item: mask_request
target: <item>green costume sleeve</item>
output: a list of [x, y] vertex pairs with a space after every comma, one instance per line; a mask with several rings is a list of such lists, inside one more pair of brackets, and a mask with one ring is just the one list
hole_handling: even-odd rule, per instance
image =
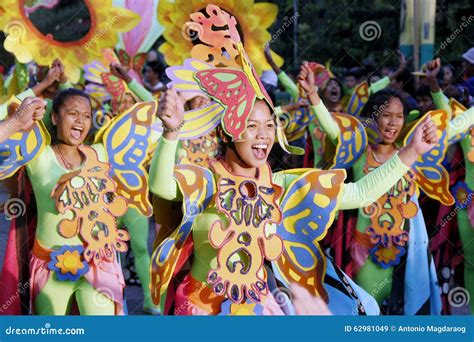
[[387, 87], [390, 83], [390, 78], [387, 76], [386, 76], [375, 82], [369, 86], [369, 94], [373, 94]]
[[382, 165], [357, 181], [353, 183], [346, 183], [344, 186], [339, 208], [341, 210], [354, 209], [366, 206], [380, 197], [396, 184], [396, 183], [410, 168], [403, 163], [397, 154], [396, 154]]
[[290, 94], [291, 98], [293, 101], [297, 101], [299, 97], [299, 93], [298, 89], [296, 85], [290, 77], [283, 71], [281, 71], [277, 76], [279, 81], [284, 87], [286, 91]]
[[322, 129], [333, 143], [337, 143], [337, 140], [340, 134], [340, 129], [338, 125], [329, 112], [321, 100], [318, 105], [312, 107], [313, 112], [315, 113], [318, 121]]
[[182, 195], [177, 183], [173, 176], [175, 161], [176, 151], [179, 140], [168, 140], [162, 136], [159, 141], [155, 152], [152, 159], [149, 174], [149, 187], [151, 192], [164, 199], [178, 201], [182, 200]]
[[438, 91], [440, 92], [432, 93], [431, 93], [433, 101], [437, 109], [441, 109], [445, 110], [449, 113], [451, 114], [451, 109], [449, 104], [449, 100], [444, 94], [442, 91]]
[[140, 84], [134, 79], [128, 84], [129, 89], [139, 98], [143, 101], [145, 102], [154, 100], [153, 95]]
[[448, 136], [448, 140], [458, 134], [461, 134], [466, 131], [471, 127], [474, 126], [474, 107], [472, 107], [461, 114], [457, 116], [449, 122], [448, 132], [449, 132]]

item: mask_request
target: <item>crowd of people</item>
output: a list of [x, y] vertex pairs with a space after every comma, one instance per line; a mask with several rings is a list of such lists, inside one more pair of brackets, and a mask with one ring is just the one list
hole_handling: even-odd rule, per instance
[[[268, 45], [264, 50], [265, 61], [271, 67], [259, 76], [245, 49], [234, 18], [216, 6], [208, 5], [205, 11], [190, 16], [195, 24], [218, 17], [213, 25], [202, 25], [202, 37], [213, 37], [226, 47], [215, 60], [202, 53], [165, 69], [155, 49], [148, 53], [139, 74], [115, 58], [109, 65], [99, 63], [84, 65], [82, 81], [72, 85], [60, 58], [47, 67], [29, 65], [30, 86], [0, 106], [0, 176], [11, 196], [25, 203], [26, 213], [11, 219], [1, 278], [0, 308], [4, 314], [68, 315], [126, 315], [122, 255], [130, 249], [134, 257], [134, 267], [143, 291], [143, 311], [149, 314], [194, 315], [292, 315], [296, 314], [351, 315], [429, 315], [452, 314], [452, 291], [462, 289], [467, 297], [474, 298], [474, 47], [462, 55], [462, 82], [453, 68], [436, 57], [416, 72], [400, 51], [396, 69], [385, 66], [354, 68], [339, 76], [320, 61], [303, 61], [297, 74], [291, 75], [278, 66]], [[151, 252], [148, 245], [150, 225], [156, 234]], [[466, 302], [473, 312], [474, 301]]]

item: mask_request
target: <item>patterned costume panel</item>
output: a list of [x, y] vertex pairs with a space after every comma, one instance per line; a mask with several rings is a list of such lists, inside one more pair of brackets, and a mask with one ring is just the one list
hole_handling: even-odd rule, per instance
[[349, 115], [356, 116], [360, 116], [363, 108], [368, 101], [369, 97], [369, 86], [367, 82], [363, 82], [356, 87], [352, 95], [349, 100], [349, 102], [347, 106], [346, 111]]
[[201, 213], [209, 204], [215, 191], [215, 185], [212, 173], [206, 169], [198, 166], [187, 164], [181, 164], [176, 166], [174, 176], [179, 185], [183, 198], [183, 206], [182, 210], [184, 214], [180, 226], [168, 237], [163, 240], [152, 253], [151, 262], [151, 294], [153, 300], [157, 305], [160, 301], [161, 294], [165, 293], [172, 278], [183, 247], [191, 232], [195, 217]]
[[[408, 240], [408, 232], [404, 230], [404, 220], [413, 218], [418, 213], [418, 208], [411, 198], [414, 194], [416, 189], [413, 172], [409, 171], [405, 176], [398, 181], [394, 187], [393, 187], [377, 200], [363, 209], [365, 216], [368, 216], [370, 220], [370, 226], [365, 229], [372, 247], [370, 253], [374, 262], [382, 268], [387, 268], [398, 265], [400, 261], [400, 257], [406, 253], [406, 244]], [[367, 175], [381, 165], [376, 159], [370, 146], [367, 153], [367, 160], [364, 171]]]
[[268, 295], [267, 279], [264, 264], [265, 260], [273, 261], [281, 255], [283, 248], [283, 242], [278, 235], [270, 232], [271, 225], [280, 223], [282, 216], [277, 202], [282, 193], [282, 188], [272, 182], [272, 174], [269, 164], [258, 168], [258, 176], [254, 178], [244, 177], [230, 173], [220, 161], [216, 161], [210, 165], [217, 178], [218, 191], [216, 195], [216, 206], [219, 212], [226, 215], [228, 223], [226, 227], [220, 219], [214, 222], [209, 232], [209, 240], [212, 246], [217, 250], [217, 267], [210, 270], [207, 281], [213, 288], [214, 293], [218, 295], [224, 295], [235, 303], [242, 303], [246, 299], [252, 302], [260, 303], [263, 296]]
[[[12, 135], [5, 142], [0, 145], [0, 179], [5, 179], [10, 177], [16, 173], [22, 166], [24, 166], [31, 161], [42, 152], [44, 148], [50, 141], [50, 137], [46, 129], [41, 121], [35, 123], [27, 131], [17, 132]], [[21, 102], [15, 98], [11, 98], [8, 107], [9, 116], [14, 115]]]
[[103, 141], [109, 162], [112, 166], [112, 175], [119, 185], [118, 193], [127, 199], [130, 205], [136, 208], [145, 216], [151, 216], [152, 212], [152, 207], [148, 198], [148, 176], [144, 165], [151, 147], [151, 137], [152, 131], [151, 126], [154, 121], [158, 106], [156, 101], [137, 103], [126, 112], [115, 118], [107, 128], [103, 136]]
[[[456, 118], [456, 117], [462, 113], [467, 110], [467, 108], [456, 100], [451, 98], [449, 103], [451, 110], [452, 119]], [[464, 139], [469, 136], [471, 132], [471, 131], [470, 127], [463, 132], [461, 132], [450, 138], [448, 142], [449, 145], [454, 144]]]
[[282, 200], [280, 205], [284, 219], [277, 227], [277, 233], [283, 239], [284, 251], [280, 258], [273, 263], [286, 283], [296, 282], [315, 295], [326, 297], [326, 292], [323, 286], [326, 263], [325, 257], [319, 243], [325, 236], [329, 227], [334, 220], [341, 194], [342, 185], [346, 177], [345, 170], [320, 171], [309, 169], [290, 170], [290, 172], [299, 175], [289, 186]]
[[61, 214], [68, 212], [74, 213], [72, 219], [62, 219], [58, 226], [59, 234], [65, 238], [72, 238], [78, 235], [85, 244], [84, 259], [88, 262], [92, 260], [95, 264], [99, 264], [102, 260], [113, 261], [115, 257], [115, 251], [124, 252], [128, 249], [126, 243], [130, 238], [126, 231], [117, 229], [116, 218], [125, 214], [128, 208], [127, 201], [116, 193], [116, 185], [109, 175], [110, 165], [99, 161], [95, 150], [84, 145], [79, 148], [86, 158], [84, 165], [81, 169], [70, 172], [61, 176], [50, 196], [55, 199], [57, 211]]
[[[364, 152], [367, 146], [368, 140], [364, 125], [358, 120], [350, 115], [339, 113], [333, 113], [333, 117], [340, 129], [340, 135], [338, 138], [337, 144], [334, 151], [331, 147], [331, 143], [326, 136], [326, 138], [324, 151], [329, 160], [332, 160], [330, 168], [338, 169], [336, 168], [346, 169], [351, 167], [361, 156]], [[330, 156], [334, 156], [331, 159]]]
[[437, 127], [437, 134], [440, 142], [428, 152], [419, 157], [419, 158], [412, 167], [412, 169], [416, 177], [416, 182], [425, 193], [430, 197], [446, 205], [450, 205], [454, 204], [454, 199], [449, 190], [449, 175], [442, 163], [445, 157], [447, 146], [448, 148], [447, 129], [449, 117], [447, 112], [443, 110], [437, 110], [426, 113], [410, 130], [403, 141], [405, 146], [410, 142], [417, 127], [424, 119], [429, 114]]

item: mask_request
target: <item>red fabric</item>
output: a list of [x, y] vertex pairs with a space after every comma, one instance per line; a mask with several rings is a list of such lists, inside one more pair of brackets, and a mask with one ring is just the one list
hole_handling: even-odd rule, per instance
[[192, 254], [194, 245], [191, 236], [189, 236], [186, 241], [182, 249], [183, 249], [177, 261], [177, 264], [172, 278], [169, 285], [166, 294], [166, 299], [164, 307], [164, 311], [163, 314], [168, 315], [172, 314], [172, 308], [175, 298], [176, 290], [175, 286], [177, 286], [180, 284], [175, 284], [176, 277], [183, 267]]
[[29, 260], [33, 244], [36, 225], [36, 207], [31, 186], [25, 173], [24, 168], [18, 173], [19, 194], [18, 198], [25, 203], [26, 212], [22, 216], [12, 219], [8, 236], [0, 283], [0, 315], [20, 315], [29, 313]]

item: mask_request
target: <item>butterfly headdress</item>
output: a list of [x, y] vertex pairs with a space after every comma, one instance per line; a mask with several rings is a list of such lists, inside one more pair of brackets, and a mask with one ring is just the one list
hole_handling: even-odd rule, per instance
[[[207, 60], [202, 60], [203, 53], [186, 60], [183, 66], [169, 67], [166, 72], [171, 81], [168, 86], [173, 87], [189, 99], [197, 95], [207, 96], [214, 100], [200, 111], [206, 111], [208, 107], [217, 104], [221, 107], [221, 118], [220, 122], [225, 132], [235, 141], [241, 140], [256, 101], [261, 100], [265, 101], [271, 109], [278, 116], [272, 103], [244, 49], [238, 32], [235, 18], [215, 5], [210, 4], [205, 8], [205, 13], [199, 12], [190, 15], [192, 22], [186, 22], [189, 32], [196, 32], [201, 42], [210, 43], [216, 40], [220, 41], [219, 46], [224, 46], [219, 52], [219, 58], [215, 58], [215, 54], [208, 54]], [[289, 153], [300, 154], [300, 149], [288, 145], [281, 126], [277, 119], [277, 137], [283, 149]], [[234, 59], [233, 64], [239, 67], [222, 67], [221, 59]], [[239, 52], [236, 54], [227, 52], [227, 50]], [[217, 44], [209, 44], [213, 47]]]

